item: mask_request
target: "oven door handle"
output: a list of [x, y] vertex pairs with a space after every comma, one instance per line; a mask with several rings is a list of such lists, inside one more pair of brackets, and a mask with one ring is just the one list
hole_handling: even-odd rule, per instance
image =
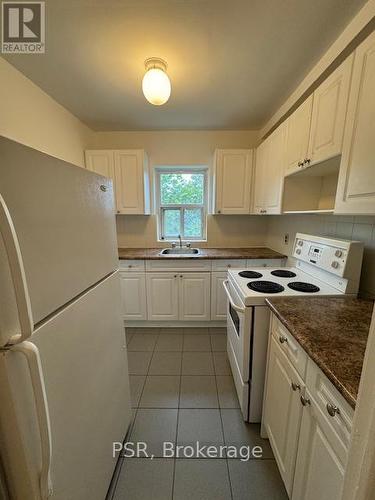
[[226, 280], [223, 282], [223, 286], [229, 301], [234, 310], [235, 310], [240, 313], [244, 314], [245, 313], [245, 309], [243, 308], [241, 308], [234, 303], [232, 298], [230, 294], [230, 291], [228, 287], [228, 280]]

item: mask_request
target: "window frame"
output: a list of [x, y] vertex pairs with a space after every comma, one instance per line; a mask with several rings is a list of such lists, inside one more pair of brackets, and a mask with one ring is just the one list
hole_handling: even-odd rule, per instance
[[[178, 166], [174, 167], [170, 166], [166, 167], [162, 166], [155, 168], [155, 185], [156, 211], [158, 218], [158, 241], [174, 241], [178, 239], [178, 235], [168, 237], [164, 235], [164, 214], [166, 210], [178, 210], [180, 213], [180, 217], [181, 237], [183, 241], [207, 241], [207, 224], [208, 202], [208, 167], [200, 165], [188, 165], [184, 166]], [[161, 203], [161, 174], [167, 174], [165, 173], [180, 174], [203, 174], [204, 178], [203, 204], [170, 204], [166, 205]], [[189, 237], [184, 235], [184, 211], [190, 209], [201, 209], [202, 231], [201, 236], [195, 237]]]

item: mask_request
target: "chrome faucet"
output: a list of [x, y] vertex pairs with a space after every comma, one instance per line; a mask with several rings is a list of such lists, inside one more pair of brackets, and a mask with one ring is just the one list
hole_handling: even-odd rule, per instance
[[178, 236], [180, 247], [181, 249], [182, 247], [182, 239], [180, 233]]

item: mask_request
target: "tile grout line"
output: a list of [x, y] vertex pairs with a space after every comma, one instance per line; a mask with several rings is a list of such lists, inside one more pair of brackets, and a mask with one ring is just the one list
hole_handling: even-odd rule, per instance
[[[160, 333], [160, 329], [158, 329], [158, 333], [156, 334], [152, 334], [156, 336], [156, 341], [153, 348], [152, 353], [147, 369], [147, 373], [146, 373], [140, 396], [136, 407], [134, 408], [135, 410], [134, 418], [129, 431], [129, 438], [130, 438], [133, 432], [136, 420], [140, 406], [141, 400], [147, 380], [150, 367], [153, 356]], [[134, 352], [151, 352], [149, 351], [131, 351]]]
[[[179, 421], [180, 413], [181, 394], [182, 380], [182, 372], [183, 358], [183, 354], [181, 356], [180, 369], [179, 391], [178, 398], [177, 419], [176, 425], [175, 442], [175, 446], [177, 446], [178, 438]], [[176, 453], [174, 457], [173, 469], [172, 490], [172, 500], [173, 500], [175, 491], [175, 486], [176, 464]], [[183, 328], [183, 334], [182, 353], [183, 353], [184, 343], [184, 338], [185, 334]]]
[[[222, 419], [221, 406], [219, 398], [219, 393], [217, 379], [217, 375], [216, 370], [215, 363], [213, 363], [214, 365], [215, 381], [217, 393], [219, 409], [219, 413], [220, 419], [223, 438], [224, 445], [226, 445], [226, 441], [225, 437], [223, 421]], [[226, 453], [225, 460], [225, 464], [226, 462], [228, 480], [230, 491], [231, 499], [233, 500], [233, 492], [231, 479], [230, 475], [228, 459], [228, 458]]]

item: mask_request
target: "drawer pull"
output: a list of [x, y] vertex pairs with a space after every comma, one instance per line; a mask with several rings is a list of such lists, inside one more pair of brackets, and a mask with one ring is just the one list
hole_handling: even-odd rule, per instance
[[291, 385], [291, 387], [293, 391], [298, 391], [296, 390], [300, 391], [301, 389], [300, 385], [297, 383], [292, 382]]
[[300, 400], [303, 406], [306, 406], [311, 405], [311, 402], [309, 398], [305, 398], [302, 394], [300, 397]]
[[338, 407], [330, 403], [327, 403], [326, 407], [328, 414], [332, 417], [337, 416], [335, 415], [340, 415], [340, 411]]
[[279, 342], [282, 344], [289, 342], [288, 341], [287, 337], [283, 336], [280, 335], [279, 338]]

